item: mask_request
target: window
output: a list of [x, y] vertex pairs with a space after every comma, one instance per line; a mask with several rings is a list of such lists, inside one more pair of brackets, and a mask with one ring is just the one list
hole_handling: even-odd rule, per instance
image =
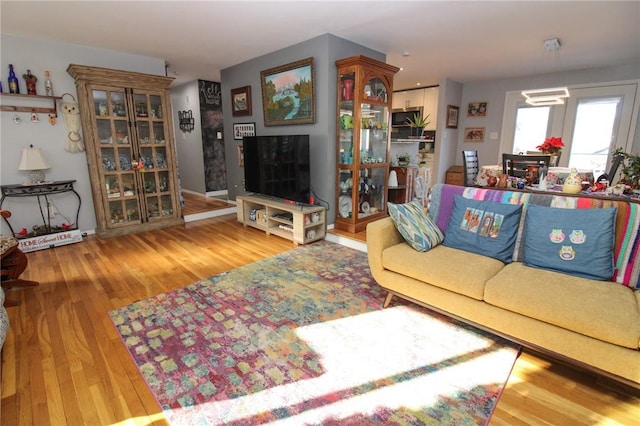
[[633, 141], [630, 138], [634, 103], [638, 86], [637, 82], [632, 84], [606, 85], [596, 87], [570, 88], [571, 95], [565, 105], [543, 106], [536, 107], [526, 104], [520, 92], [508, 92], [506, 97], [500, 152], [523, 153], [536, 150], [546, 137], [561, 136], [565, 145], [560, 158], [560, 166], [593, 170], [594, 175], [598, 176], [610, 166], [610, 155], [618, 146], [629, 152]]

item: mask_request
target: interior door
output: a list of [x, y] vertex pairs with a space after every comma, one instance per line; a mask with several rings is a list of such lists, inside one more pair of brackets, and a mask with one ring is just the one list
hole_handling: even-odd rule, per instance
[[629, 138], [631, 130], [634, 104], [637, 94], [637, 84], [624, 84], [620, 85], [593, 88], [571, 89], [571, 97], [567, 100], [565, 116], [565, 124], [562, 135], [565, 146], [560, 162], [571, 167], [594, 170], [594, 175], [599, 175], [608, 169], [611, 163], [610, 156], [615, 149], [621, 148], [629, 153], [632, 142]]

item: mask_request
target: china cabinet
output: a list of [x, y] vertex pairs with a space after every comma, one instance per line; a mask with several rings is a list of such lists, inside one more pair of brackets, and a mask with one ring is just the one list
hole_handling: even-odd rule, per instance
[[334, 228], [354, 233], [363, 231], [368, 223], [386, 216], [387, 211], [390, 135], [390, 114], [392, 102], [393, 78], [400, 68], [360, 55], [336, 61], [337, 71], [337, 158], [336, 201], [337, 211]]
[[107, 237], [148, 230], [183, 223], [181, 210], [168, 86], [174, 79], [166, 77], [71, 64], [66, 71], [75, 79], [90, 177], [97, 222], [97, 235]]

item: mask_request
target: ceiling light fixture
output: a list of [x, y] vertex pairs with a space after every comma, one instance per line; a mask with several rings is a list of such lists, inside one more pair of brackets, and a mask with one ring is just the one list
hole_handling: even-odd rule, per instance
[[[525, 103], [536, 106], [560, 105], [565, 103], [565, 99], [569, 97], [569, 92], [567, 87], [559, 87], [555, 88], [528, 90], [522, 91], [521, 93], [525, 98]], [[558, 38], [544, 40], [544, 47], [548, 54], [553, 51], [557, 60], [561, 44]]]
[[556, 88], [540, 89], [522, 91], [521, 93], [525, 98], [525, 103], [536, 106], [555, 105], [564, 104], [564, 100], [569, 97], [569, 92], [567, 87], [560, 87]]

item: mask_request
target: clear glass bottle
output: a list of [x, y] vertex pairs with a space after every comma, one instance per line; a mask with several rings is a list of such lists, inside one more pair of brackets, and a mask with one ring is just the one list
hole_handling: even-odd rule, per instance
[[52, 83], [50, 79], [50, 74], [48, 70], [46, 70], [45, 73], [45, 77], [44, 82], [45, 92], [46, 96], [54, 96]]
[[19, 87], [19, 83], [14, 71], [13, 65], [9, 63], [9, 75], [8, 79], [9, 89], [9, 93], [13, 93], [18, 94], [20, 93]]

